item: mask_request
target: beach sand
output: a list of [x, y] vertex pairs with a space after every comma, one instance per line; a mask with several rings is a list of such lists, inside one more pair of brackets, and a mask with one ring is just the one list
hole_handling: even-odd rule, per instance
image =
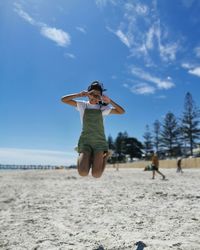
[[18, 171], [0, 170], [0, 250], [21, 250], [25, 249], [32, 250], [90, 250], [97, 249], [101, 244], [104, 250], [125, 250], [138, 248], [134, 245], [137, 241], [143, 241], [147, 246], [144, 250], [200, 250], [200, 169], [185, 169], [183, 174], [176, 173], [176, 169], [160, 169], [169, 178], [165, 182], [157, 174], [155, 180], [151, 179], [153, 173], [141, 171], [143, 169], [121, 169], [117, 171], [111, 168], [106, 170], [100, 180], [90, 177], [79, 177], [76, 170], [36, 170]]

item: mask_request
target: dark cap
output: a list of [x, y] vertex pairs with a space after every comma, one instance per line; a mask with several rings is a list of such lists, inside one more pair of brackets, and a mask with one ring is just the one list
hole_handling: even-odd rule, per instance
[[101, 92], [102, 95], [102, 92], [106, 91], [106, 88], [105, 90], [103, 84], [98, 81], [93, 81], [90, 86], [89, 86], [87, 90], [89, 91], [93, 90], [97, 90]]

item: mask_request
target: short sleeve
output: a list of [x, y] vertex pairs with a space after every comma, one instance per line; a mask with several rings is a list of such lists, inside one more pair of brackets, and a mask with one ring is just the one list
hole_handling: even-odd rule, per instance
[[86, 107], [86, 103], [83, 101], [81, 101], [77, 100], [76, 103], [77, 105], [76, 110], [79, 111], [80, 114], [81, 124], [83, 120], [83, 115]]
[[86, 105], [84, 101], [77, 100], [76, 102], [77, 106], [76, 108], [77, 110], [78, 111], [82, 113], [84, 110]]
[[102, 110], [102, 115], [105, 116], [109, 115], [112, 109], [113, 108], [109, 106], [105, 106], [105, 108], [106, 109]]

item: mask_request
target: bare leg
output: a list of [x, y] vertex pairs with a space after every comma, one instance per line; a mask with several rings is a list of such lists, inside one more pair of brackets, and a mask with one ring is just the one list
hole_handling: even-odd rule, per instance
[[80, 153], [78, 160], [78, 171], [81, 176], [87, 176], [89, 173], [91, 161], [90, 162], [91, 158], [91, 153], [89, 152], [82, 152], [84, 153]]
[[155, 179], [155, 170], [153, 170], [152, 173], [152, 179]]
[[165, 175], [164, 175], [158, 170], [155, 171], [160, 174], [163, 178], [164, 179], [165, 179]]
[[97, 178], [101, 177], [102, 174], [104, 170], [105, 166], [107, 160], [105, 156], [104, 158], [104, 152], [96, 152], [98, 153], [94, 153], [93, 159], [92, 172], [92, 176]]

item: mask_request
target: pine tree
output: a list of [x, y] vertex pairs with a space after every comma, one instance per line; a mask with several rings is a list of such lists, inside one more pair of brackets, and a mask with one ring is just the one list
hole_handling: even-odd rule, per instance
[[199, 125], [200, 121], [199, 120], [200, 116], [200, 112], [195, 103], [193, 99], [191, 94], [188, 92], [187, 92], [185, 97], [184, 104], [184, 110], [182, 118], [182, 127], [181, 125], [183, 136], [185, 140], [186, 145], [189, 145], [190, 149], [190, 155], [193, 155], [193, 149], [197, 140], [200, 138], [200, 130]]
[[133, 158], [141, 158], [142, 156], [142, 150], [143, 146], [142, 143], [135, 138], [133, 137], [128, 137], [124, 139], [124, 153], [130, 157], [130, 158], [132, 162]]
[[161, 139], [162, 147], [170, 154], [168, 155], [172, 156], [175, 150], [176, 152], [178, 147], [179, 149], [179, 141], [180, 129], [178, 124], [177, 119], [173, 113], [172, 112], [168, 112], [165, 117], [164, 120], [163, 125], [162, 123]]
[[143, 136], [144, 140], [144, 142], [143, 142], [145, 154], [146, 156], [150, 154], [151, 151], [153, 151], [153, 144], [152, 139], [153, 139], [152, 135], [150, 131], [149, 125], [146, 125], [145, 130], [146, 128], [146, 130]]
[[120, 157], [118, 158], [123, 159], [125, 148], [125, 139], [129, 137], [128, 136], [127, 132], [121, 133], [123, 132], [119, 132], [117, 136], [114, 144], [115, 146], [115, 153]]
[[116, 149], [115, 148], [114, 142], [112, 137], [113, 136], [109, 135], [107, 140], [108, 144], [108, 148], [112, 150]]
[[154, 143], [156, 151], [157, 152], [161, 151], [160, 150], [160, 144], [161, 144], [160, 140], [161, 126], [161, 122], [160, 124], [159, 120], [155, 120], [154, 124], [153, 122], [154, 132]]

